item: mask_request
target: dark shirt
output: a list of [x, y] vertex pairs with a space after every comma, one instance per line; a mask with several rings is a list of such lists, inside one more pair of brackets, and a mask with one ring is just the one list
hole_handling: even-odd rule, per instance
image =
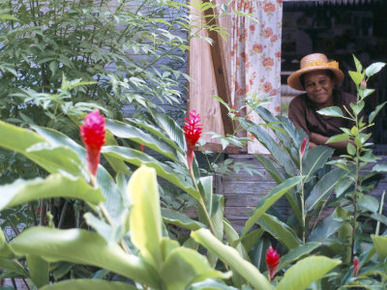
[[[322, 115], [317, 112], [319, 110], [309, 99], [306, 93], [296, 96], [291, 102], [290, 101], [288, 115], [290, 120], [294, 123], [297, 128], [301, 128], [310, 136], [311, 132], [317, 133], [329, 137], [342, 133], [339, 127], [351, 128], [355, 124], [351, 121], [343, 118], [326, 116]], [[344, 109], [344, 105], [351, 112], [350, 103], [356, 102], [356, 96], [337, 90], [333, 90], [334, 105], [342, 109], [344, 116], [349, 117], [349, 113]]]

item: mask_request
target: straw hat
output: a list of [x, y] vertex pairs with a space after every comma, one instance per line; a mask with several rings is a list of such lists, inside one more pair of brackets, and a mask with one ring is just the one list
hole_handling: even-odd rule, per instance
[[288, 77], [287, 82], [290, 87], [294, 89], [303, 91], [305, 90], [303, 86], [300, 81], [301, 75], [310, 72], [318, 70], [328, 70], [332, 71], [335, 77], [337, 85], [343, 81], [344, 77], [344, 73], [339, 69], [339, 65], [337, 61], [333, 61], [329, 62], [327, 56], [321, 53], [314, 53], [305, 56], [301, 59], [300, 64], [300, 69], [294, 72]]

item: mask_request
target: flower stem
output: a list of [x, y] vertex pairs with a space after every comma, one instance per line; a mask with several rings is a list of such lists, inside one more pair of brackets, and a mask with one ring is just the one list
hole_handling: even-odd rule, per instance
[[[211, 231], [214, 235], [216, 234], [215, 229], [213, 225], [212, 221], [207, 210], [204, 200], [201, 194], [200, 195], [199, 193], [200, 197], [199, 203], [203, 210], [205, 215], [208, 222], [208, 225]], [[199, 189], [196, 182], [192, 168], [189, 169], [191, 170], [189, 170], [191, 178], [194, 184], [196, 190], [200, 193]]]
[[[304, 181], [302, 178], [301, 184], [301, 198], [300, 196], [301, 202], [301, 206], [302, 224], [302, 238], [304, 245], [306, 241], [306, 222], [305, 209], [304, 190]], [[303, 169], [302, 164], [302, 155], [300, 151], [300, 176], [302, 177], [302, 173]]]

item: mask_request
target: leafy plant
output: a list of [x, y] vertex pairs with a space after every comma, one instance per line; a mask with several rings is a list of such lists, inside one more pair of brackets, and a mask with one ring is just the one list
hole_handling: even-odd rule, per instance
[[[373, 120], [384, 105], [384, 103], [377, 106], [366, 122], [361, 115], [366, 97], [374, 91], [366, 88], [366, 81], [383, 67], [383, 63], [375, 63], [363, 71], [361, 64], [354, 56], [357, 72], [349, 72], [358, 88], [357, 103], [351, 104], [351, 108], [346, 108], [355, 124], [353, 128], [342, 128], [343, 133], [330, 138], [328, 142], [348, 141], [347, 153], [338, 158], [331, 158], [333, 150], [325, 145], [305, 150], [306, 134], [300, 129], [296, 129], [287, 117], [279, 116], [275, 117], [262, 107], [254, 107], [255, 111], [265, 121], [265, 125], [257, 125], [244, 119], [240, 119], [241, 125], [258, 139], [272, 154], [268, 157], [257, 155], [257, 159], [268, 171], [276, 182], [280, 183], [289, 178], [300, 176], [302, 180], [297, 187], [290, 189], [286, 196], [288, 202], [292, 210], [292, 214], [287, 219], [267, 214], [260, 218], [250, 217], [286, 249], [291, 257], [294, 249], [308, 252], [309, 249], [331, 257], [340, 256], [344, 263], [341, 269], [347, 274], [341, 275], [337, 272], [329, 279], [323, 279], [325, 287], [329, 285], [361, 285], [358, 281], [353, 284], [352, 269], [352, 260], [363, 251], [360, 261], [361, 267], [374, 267], [375, 271], [368, 274], [362, 281], [367, 285], [378, 285], [386, 279], [382, 271], [385, 264], [381, 263], [383, 256], [379, 256], [379, 262], [373, 263], [371, 258], [375, 253], [376, 244], [371, 242], [369, 237], [370, 231], [362, 232], [367, 224], [359, 221], [360, 215], [364, 221], [371, 219], [378, 224], [387, 222], [384, 216], [380, 214], [384, 205], [368, 194], [372, 186], [367, 186], [366, 181], [379, 172], [383, 172], [384, 165], [377, 165], [371, 170], [368, 164], [375, 163], [377, 159], [372, 153], [369, 141], [371, 135], [365, 131], [373, 124]], [[331, 107], [318, 111], [322, 114], [337, 117], [344, 117], [339, 107]], [[324, 220], [320, 217], [327, 207], [334, 211], [329, 215], [325, 215]], [[263, 126], [273, 131], [276, 139], [267, 134]], [[380, 232], [377, 226], [376, 233]]]

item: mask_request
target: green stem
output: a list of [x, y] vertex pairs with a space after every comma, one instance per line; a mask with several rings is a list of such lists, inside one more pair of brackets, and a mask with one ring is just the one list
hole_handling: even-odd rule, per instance
[[[305, 209], [304, 190], [304, 179], [302, 179], [301, 184], [301, 206], [302, 224], [302, 238], [304, 245], [306, 241], [306, 222]], [[302, 156], [300, 151], [300, 175], [302, 178]]]
[[[113, 222], [106, 208], [102, 202], [101, 201], [98, 205], [98, 207], [100, 210], [104, 218], [109, 225], [113, 226]], [[130, 249], [129, 248], [123, 240], [121, 238], [120, 243], [120, 245], [125, 252], [130, 253], [131, 253]], [[95, 176], [91, 174], [91, 182], [90, 180], [91, 185], [95, 187], [97, 184], [96, 180], [96, 176]]]
[[204, 200], [200, 192], [196, 182], [192, 168], [189, 169], [191, 170], [189, 170], [191, 178], [194, 184], [195, 188], [199, 193], [200, 198], [199, 203], [203, 210], [205, 215], [208, 222], [208, 226], [209, 226], [211, 231], [215, 236], [216, 234], [215, 229], [213, 225], [212, 221], [207, 210]]

